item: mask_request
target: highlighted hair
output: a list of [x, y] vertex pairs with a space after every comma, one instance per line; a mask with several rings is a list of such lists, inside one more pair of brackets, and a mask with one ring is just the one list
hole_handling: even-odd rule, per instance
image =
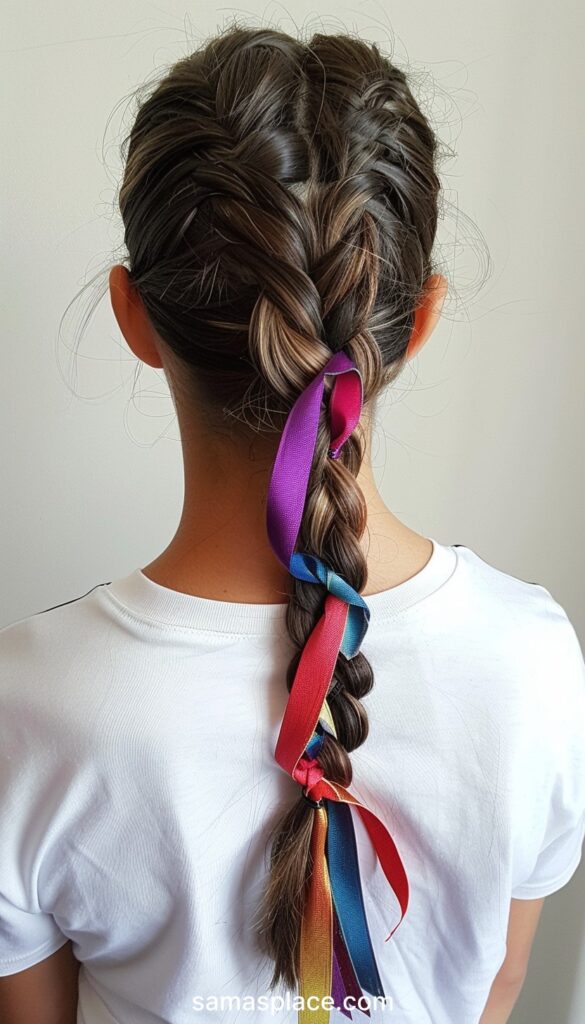
[[[230, 27], [172, 66], [139, 107], [129, 138], [119, 202], [129, 257], [129, 272], [153, 325], [213, 423], [255, 436], [261, 429], [277, 436], [296, 399], [332, 356], [343, 348], [360, 371], [365, 411], [401, 371], [425, 282], [435, 270], [431, 258], [438, 217], [437, 139], [408, 87], [406, 76], [372, 45], [346, 35], [316, 34], [305, 43], [277, 30]], [[367, 565], [360, 541], [366, 528], [367, 508], [357, 481], [367, 438], [360, 422], [334, 460], [329, 455], [331, 436], [326, 410], [322, 408], [298, 538], [299, 549], [320, 559], [359, 594], [367, 583]], [[272, 986], [282, 979], [290, 988], [298, 984], [302, 919], [316, 850], [323, 852], [324, 835], [313, 828], [317, 811], [300, 792], [298, 799], [275, 824], [270, 839], [270, 868], [257, 931], [274, 963]], [[366, 740], [369, 724], [361, 701], [373, 687], [373, 670], [361, 650], [354, 658], [337, 657], [327, 701], [334, 729], [323, 732], [317, 758], [326, 778], [341, 788], [351, 785], [350, 752]], [[295, 649], [285, 680], [290, 691], [307, 641], [323, 611], [326, 587], [291, 575], [286, 625]]]

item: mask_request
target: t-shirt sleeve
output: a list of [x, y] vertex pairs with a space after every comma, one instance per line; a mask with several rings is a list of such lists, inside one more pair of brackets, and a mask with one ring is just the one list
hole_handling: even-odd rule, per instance
[[515, 881], [511, 894], [514, 899], [535, 899], [550, 895], [569, 882], [581, 862], [585, 837], [585, 664], [581, 647], [574, 628], [563, 609], [551, 598], [556, 616], [555, 628], [546, 642], [546, 649], [540, 647], [541, 672], [536, 674], [533, 695], [539, 727], [532, 752], [533, 774], [530, 779], [530, 767], [526, 768], [528, 779], [523, 790], [528, 825], [529, 849], [523, 860], [524, 872]]
[[549, 895], [558, 890], [568, 883], [576, 871], [582, 858], [582, 850], [585, 837], [585, 813], [567, 830], [550, 841], [540, 852], [533, 870], [528, 880], [512, 889], [512, 897], [519, 899], [535, 899]]
[[50, 784], [53, 760], [41, 723], [42, 717], [21, 683], [19, 667], [26, 644], [26, 625], [17, 624], [2, 630], [0, 638], [0, 976], [14, 974], [40, 962], [65, 944], [67, 938], [59, 928], [54, 918], [39, 902], [38, 879], [46, 843], [49, 811], [45, 787]]
[[40, 911], [34, 912], [25, 911], [0, 893], [0, 976], [6, 976], [26, 969], [42, 961], [64, 945], [68, 940], [58, 927], [52, 915]]

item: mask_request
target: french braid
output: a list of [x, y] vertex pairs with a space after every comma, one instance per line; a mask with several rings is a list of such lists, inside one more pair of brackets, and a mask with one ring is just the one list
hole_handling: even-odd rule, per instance
[[[219, 428], [278, 435], [293, 402], [334, 353], [343, 349], [360, 369], [365, 412], [403, 367], [417, 303], [432, 270], [431, 255], [436, 230], [439, 183], [435, 168], [436, 138], [408, 88], [405, 75], [372, 45], [344, 35], [315, 34], [306, 44], [278, 30], [230, 27], [178, 62], [140, 105], [130, 134], [120, 201], [131, 277], [156, 330], [180, 365], [185, 387], [191, 387]], [[299, 536], [299, 549], [319, 557], [359, 593], [367, 583], [367, 565], [361, 541], [367, 524], [367, 508], [357, 480], [367, 440], [363, 422], [353, 431], [337, 460], [328, 457], [330, 434], [326, 413], [328, 382]], [[270, 869], [257, 930], [274, 963], [273, 986], [281, 979], [292, 988], [298, 981], [299, 939], [304, 897], [312, 868], [310, 850], [313, 810], [299, 789], [299, 799], [286, 810], [271, 835]], [[372, 667], [361, 650], [353, 659], [337, 658], [328, 698], [336, 735], [326, 734], [318, 758], [327, 779], [348, 787], [353, 776], [349, 753], [366, 740], [369, 722], [362, 701], [374, 685]], [[292, 577], [286, 625], [295, 649], [285, 680], [290, 692], [304, 647], [322, 612], [324, 587]]]

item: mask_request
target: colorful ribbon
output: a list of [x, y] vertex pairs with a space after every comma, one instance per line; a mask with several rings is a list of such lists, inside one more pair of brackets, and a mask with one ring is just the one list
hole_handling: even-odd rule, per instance
[[[315, 555], [295, 551], [303, 513], [316, 442], [325, 374], [336, 376], [329, 397], [328, 411], [332, 440], [327, 454], [335, 460], [360, 418], [363, 395], [361, 374], [349, 356], [343, 351], [335, 353], [292, 406], [285, 425], [271, 475], [268, 492], [267, 525], [269, 539], [277, 557], [295, 577], [326, 586], [327, 592], [322, 612], [303, 649], [284, 714], [275, 751], [276, 762], [304, 787], [305, 794], [315, 801], [327, 801], [315, 810], [311, 838], [312, 869], [301, 926], [299, 988], [305, 1008], [299, 1011], [299, 1024], [328, 1024], [330, 1015], [322, 1000], [331, 995], [335, 1006], [352, 1019], [342, 1000], [348, 995], [358, 1000], [364, 989], [374, 996], [384, 994], [368, 927], [360, 878], [358, 853], [351, 804], [360, 815], [385, 875], [398, 900], [401, 911], [400, 919], [387, 937], [386, 942], [400, 924], [408, 906], [409, 882], [396, 847], [383, 822], [342, 786], [325, 779], [317, 758], [326, 730], [336, 733], [326, 698], [340, 650], [349, 659], [357, 654], [369, 624], [369, 609], [360, 594]], [[309, 996], [320, 997], [318, 1010], [306, 1005]]]
[[333, 438], [328, 453], [334, 460], [338, 457], [343, 446], [359, 421], [362, 403], [362, 381], [360, 372], [345, 352], [340, 351], [333, 356], [296, 400], [287, 418], [273, 467], [267, 496], [267, 531], [274, 552], [291, 574], [300, 579], [324, 584], [329, 592], [339, 597], [351, 606], [341, 646], [342, 653], [349, 659], [357, 654], [369, 622], [369, 608], [359, 593], [316, 556], [294, 552], [302, 518], [316, 442], [325, 375], [335, 376], [329, 400], [329, 417]]

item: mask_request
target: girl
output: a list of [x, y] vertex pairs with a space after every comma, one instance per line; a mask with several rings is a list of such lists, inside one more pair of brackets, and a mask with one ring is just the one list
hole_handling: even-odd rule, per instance
[[445, 544], [411, 530], [387, 508], [375, 486], [370, 457], [375, 402], [430, 335], [440, 315], [447, 284], [432, 262], [439, 197], [435, 137], [400, 71], [373, 46], [344, 35], [316, 34], [307, 44], [274, 30], [231, 27], [176, 64], [140, 106], [130, 135], [120, 200], [129, 263], [111, 268], [110, 295], [118, 325], [136, 358], [166, 373], [181, 429], [185, 476], [184, 506], [178, 529], [165, 550], [145, 566], [3, 629], [0, 647], [0, 1017], [5, 1024], [183, 1024], [194, 1021], [387, 1021], [403, 1024], [504, 1024], [520, 991], [543, 899], [569, 881], [579, 862], [585, 827], [585, 694], [583, 658], [573, 626], [549, 590], [496, 569], [463, 544]]

